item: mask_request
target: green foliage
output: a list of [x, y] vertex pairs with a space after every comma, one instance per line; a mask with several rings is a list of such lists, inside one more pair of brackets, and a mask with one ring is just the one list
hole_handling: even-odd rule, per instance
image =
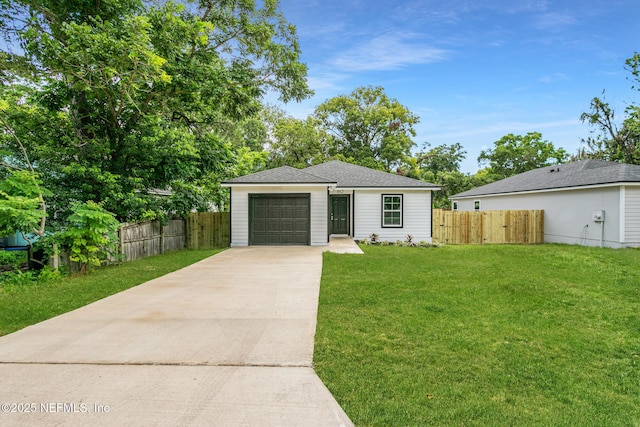
[[43, 190], [40, 183], [42, 183], [35, 173], [22, 170], [12, 170], [4, 180], [0, 181], [0, 236], [4, 236], [12, 234], [17, 231], [25, 233], [39, 232], [40, 228], [40, 224], [46, 212], [43, 209], [41, 195]]
[[15, 270], [17, 271], [8, 272], [0, 275], [0, 285], [5, 286], [24, 286], [35, 283], [37, 280], [37, 273], [33, 271], [29, 271], [23, 272], [19, 270]]
[[382, 87], [358, 87], [349, 96], [343, 95], [329, 99], [317, 107], [314, 113], [315, 118], [319, 121], [323, 129], [333, 140], [329, 152], [331, 156], [342, 155], [353, 160], [358, 164], [369, 167], [373, 162], [379, 165], [375, 168], [391, 171], [401, 166], [411, 155], [411, 148], [415, 145], [412, 139], [416, 134], [414, 126], [419, 122], [419, 118], [396, 100], [387, 96]]
[[[225, 194], [218, 183], [233, 174], [233, 163], [237, 151], [246, 146], [257, 147], [261, 130], [249, 120], [260, 110], [260, 98], [266, 90], [275, 90], [285, 100], [300, 100], [311, 94], [306, 82], [306, 66], [298, 61], [300, 53], [295, 28], [287, 23], [279, 10], [277, 1], [257, 2], [250, 0], [183, 2], [143, 2], [139, 0], [72, 1], [24, 1], [0, 2], [0, 15], [6, 18], [0, 29], [10, 44], [22, 46], [22, 54], [2, 52], [6, 67], [0, 70], [0, 105], [9, 127], [15, 130], [15, 135], [0, 134], [0, 151], [11, 166], [24, 167], [23, 151], [27, 152], [33, 164], [55, 195], [48, 200], [53, 218], [60, 219], [69, 215], [69, 201], [97, 201], [122, 220], [163, 217], [162, 204], [148, 190], [176, 188], [178, 193], [170, 209], [181, 214], [204, 207], [202, 198], [212, 202], [224, 201]], [[188, 198], [182, 190], [190, 185], [199, 187], [197, 197]]]
[[[467, 153], [460, 144], [456, 143], [451, 145], [443, 144], [418, 153], [408, 161], [402, 173], [407, 176], [435, 184], [441, 187], [441, 190], [433, 192], [433, 208], [449, 209], [452, 205], [448, 198], [453, 195], [488, 183], [494, 180], [484, 170], [472, 175], [460, 172], [459, 168]], [[430, 147], [427, 143], [425, 148]]]
[[[576, 158], [593, 158], [632, 164], [640, 164], [640, 106], [633, 104], [629, 105], [625, 111], [626, 115], [620, 127], [617, 122], [615, 112], [603, 98], [594, 97], [591, 103], [590, 112], [584, 112], [580, 117], [583, 123], [585, 122], [592, 126], [591, 136], [583, 140], [584, 147], [577, 153]], [[626, 68], [631, 75], [632, 84], [631, 89], [640, 90], [640, 54], [636, 53], [625, 61]]]
[[[416, 154], [416, 159], [418, 167], [423, 171], [429, 171], [435, 174], [442, 172], [451, 172], [458, 171], [460, 167], [460, 163], [466, 158], [466, 151], [459, 142], [451, 145], [443, 144], [429, 149]], [[430, 147], [430, 143], [426, 143], [425, 148]]]
[[103, 260], [110, 256], [115, 256], [119, 242], [117, 232], [119, 224], [114, 215], [103, 208], [97, 203], [91, 201], [83, 203], [75, 202], [70, 206], [73, 213], [68, 219], [68, 228], [62, 233], [57, 238], [63, 248], [68, 251], [70, 260], [82, 263], [81, 271], [86, 273], [90, 266], [99, 266]]
[[272, 108], [266, 115], [266, 120], [269, 124], [271, 139], [269, 146], [268, 168], [273, 168], [285, 165], [301, 169], [327, 160], [330, 156], [330, 146], [331, 142], [316, 118], [310, 116], [303, 120], [296, 119], [287, 115], [283, 112]]
[[17, 269], [21, 264], [27, 262], [27, 251], [6, 251], [2, 250], [0, 253], [0, 266], [8, 266], [14, 268], [12, 269]]
[[496, 179], [501, 179], [534, 169], [546, 166], [565, 162], [568, 158], [568, 154], [563, 148], [557, 148], [550, 142], [542, 139], [542, 135], [537, 132], [530, 132], [523, 136], [519, 135], [509, 134], [494, 142], [494, 148], [481, 151], [478, 160], [479, 165], [488, 164], [488, 173]]

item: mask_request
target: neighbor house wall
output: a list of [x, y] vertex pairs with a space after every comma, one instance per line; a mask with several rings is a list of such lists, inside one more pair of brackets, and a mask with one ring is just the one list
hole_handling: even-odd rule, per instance
[[249, 194], [310, 194], [310, 241], [312, 246], [318, 246], [327, 245], [327, 186], [232, 186], [231, 199], [231, 246], [248, 246], [249, 242]]
[[544, 210], [544, 230], [545, 242], [555, 243], [580, 244], [590, 246], [599, 246], [601, 237], [601, 224], [593, 221], [592, 216], [593, 211], [600, 210], [605, 210], [604, 235], [604, 246], [619, 248], [625, 246], [621, 241], [620, 186], [615, 186], [589, 189], [578, 189], [494, 196], [480, 196], [466, 199], [458, 199], [458, 210], [467, 211], [474, 211], [474, 200], [480, 200], [480, 210], [525, 210], [540, 209]]
[[[358, 240], [367, 239], [374, 233], [378, 235], [380, 240], [389, 241], [405, 240], [407, 235], [411, 235], [414, 242], [423, 241], [431, 242], [431, 191], [413, 191], [405, 190], [354, 190], [352, 204], [354, 210], [354, 238]], [[402, 228], [388, 227], [382, 227], [382, 194], [389, 195], [403, 194], [403, 224]]]
[[631, 247], [640, 247], [640, 186], [628, 186], [623, 188], [624, 200], [625, 234], [625, 243]]

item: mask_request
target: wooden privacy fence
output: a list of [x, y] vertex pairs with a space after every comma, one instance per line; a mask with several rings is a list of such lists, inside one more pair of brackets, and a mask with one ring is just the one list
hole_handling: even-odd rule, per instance
[[[119, 251], [124, 257], [124, 261], [130, 261], [164, 253], [164, 252], [182, 249], [187, 247], [191, 249], [207, 249], [230, 246], [230, 214], [226, 212], [206, 212], [202, 213], [191, 213], [187, 219], [170, 220], [164, 227], [160, 221], [149, 221], [137, 223], [122, 223], [118, 231], [119, 241]], [[55, 267], [65, 264], [72, 273], [80, 270], [80, 263], [71, 262], [68, 258], [68, 254], [62, 252], [49, 259], [50, 264]]]
[[124, 224], [119, 228], [120, 246], [120, 252], [124, 255], [126, 260], [133, 260], [187, 247], [191, 249], [206, 249], [230, 246], [230, 214], [226, 212], [197, 212], [190, 213], [187, 219], [170, 220], [164, 227], [159, 221], [151, 221], [140, 223]]
[[433, 223], [432, 237], [434, 241], [447, 244], [531, 244], [544, 242], [544, 210], [515, 210], [477, 211], [454, 211], [438, 209], [433, 209]]
[[201, 213], [191, 213], [187, 219], [188, 241], [188, 247], [191, 249], [206, 249], [218, 247], [225, 247], [230, 245], [230, 212], [203, 212]]
[[125, 260], [129, 261], [184, 248], [188, 239], [187, 232], [184, 219], [171, 220], [164, 226], [158, 221], [150, 221], [139, 223], [125, 223], [121, 225], [118, 232], [120, 240], [120, 253], [124, 255]]

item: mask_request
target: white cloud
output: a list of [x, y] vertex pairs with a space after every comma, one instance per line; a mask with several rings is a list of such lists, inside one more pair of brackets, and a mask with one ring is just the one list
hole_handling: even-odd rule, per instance
[[410, 34], [391, 33], [375, 37], [370, 40], [344, 52], [330, 61], [331, 65], [342, 71], [354, 72], [384, 70], [394, 70], [415, 64], [423, 64], [442, 61], [450, 57], [451, 51], [437, 48], [414, 41], [416, 37]]
[[537, 15], [534, 22], [534, 26], [538, 29], [543, 30], [561, 30], [568, 26], [575, 24], [577, 21], [575, 17], [567, 13], [554, 12], [550, 12]]

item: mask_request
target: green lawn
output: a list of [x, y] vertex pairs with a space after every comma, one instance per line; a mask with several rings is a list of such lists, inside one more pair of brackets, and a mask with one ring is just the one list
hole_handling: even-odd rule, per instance
[[640, 251], [603, 249], [561, 245], [497, 246], [448, 246], [440, 248], [364, 247], [365, 255], [324, 254], [324, 260], [314, 361], [317, 372], [357, 426], [406, 426], [495, 425], [640, 426]]
[[83, 306], [95, 301], [182, 268], [219, 252], [224, 249], [212, 250], [183, 250], [98, 269], [84, 276], [67, 277], [43, 283], [36, 282], [24, 285], [0, 285], [0, 336]]

